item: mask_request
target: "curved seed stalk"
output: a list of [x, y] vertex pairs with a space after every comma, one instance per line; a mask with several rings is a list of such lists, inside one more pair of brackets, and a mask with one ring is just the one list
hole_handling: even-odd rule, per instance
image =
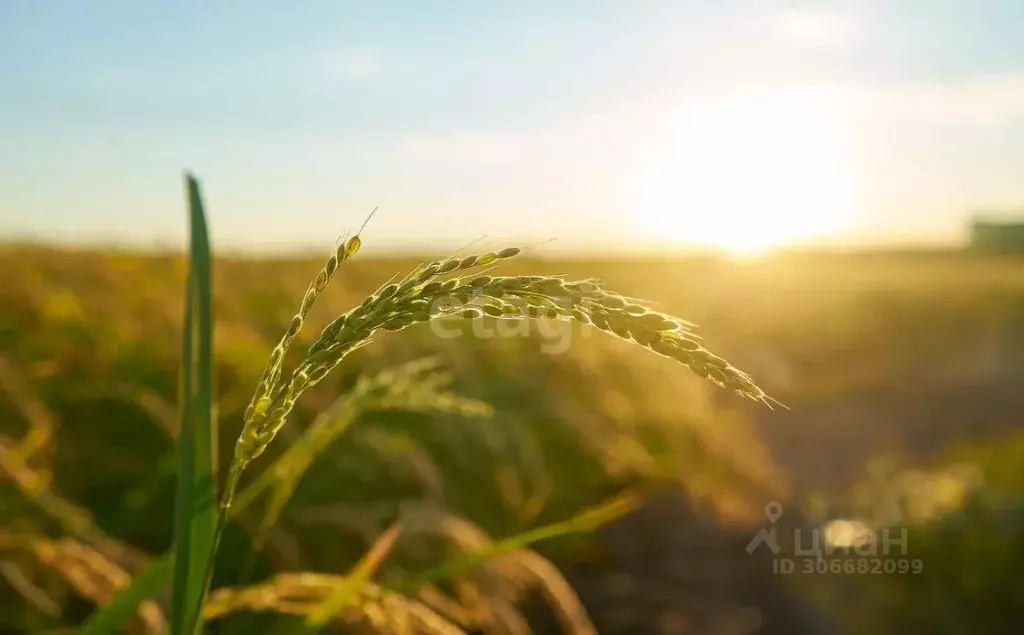
[[423, 264], [400, 280], [384, 285], [355, 308], [329, 322], [287, 380], [281, 372], [284, 355], [339, 264], [357, 253], [360, 244], [358, 234], [337, 249], [306, 293], [299, 311], [275, 350], [245, 416], [229, 473], [224, 505], [229, 506], [237, 483], [246, 466], [263, 452], [285, 423], [299, 396], [322, 380], [351, 352], [369, 343], [378, 331], [396, 332], [418, 323], [447, 318], [478, 319], [482, 318], [575, 320], [595, 327], [683, 364], [705, 379], [770, 407], [775, 402], [746, 374], [703, 347], [690, 322], [655, 310], [642, 303], [605, 289], [599, 281], [591, 279], [570, 281], [561, 276], [513, 276], [465, 275], [517, 255], [522, 251], [517, 247], [460, 258], [448, 258]]
[[[337, 588], [346, 586], [347, 578], [343, 576], [313, 573], [287, 573], [277, 575], [266, 582], [252, 586], [239, 588], [221, 588], [211, 594], [204, 609], [204, 618], [212, 620], [237, 611], [276, 612], [309, 617]], [[427, 633], [433, 635], [462, 635], [462, 631], [422, 603], [399, 594], [387, 591], [370, 582], [364, 582], [356, 592], [353, 604], [336, 617], [337, 622], [360, 626], [373, 633]]]

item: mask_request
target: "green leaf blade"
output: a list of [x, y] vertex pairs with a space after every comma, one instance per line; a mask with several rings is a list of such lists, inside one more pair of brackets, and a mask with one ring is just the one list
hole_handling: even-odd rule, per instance
[[186, 175], [190, 230], [189, 275], [185, 308], [185, 326], [183, 336], [181, 425], [179, 433], [179, 469], [175, 516], [175, 559], [171, 618], [172, 634], [189, 635], [200, 630], [200, 614], [207, 588], [215, 547], [218, 519], [216, 488], [216, 448], [213, 425], [212, 356], [212, 316], [211, 261], [205, 216], [199, 185], [194, 177]]
[[168, 552], [152, 562], [143, 570], [134, 576], [130, 585], [118, 593], [112, 602], [90, 616], [79, 631], [79, 635], [107, 635], [121, 631], [123, 625], [136, 615], [140, 605], [145, 601], [157, 595], [165, 585], [174, 567], [173, 553]]

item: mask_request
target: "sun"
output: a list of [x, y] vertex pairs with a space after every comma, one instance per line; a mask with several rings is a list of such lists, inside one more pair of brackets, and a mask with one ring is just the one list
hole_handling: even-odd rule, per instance
[[836, 234], [847, 227], [852, 217], [855, 189], [852, 132], [827, 97], [800, 91], [781, 91], [773, 93], [741, 96], [694, 103], [680, 109], [661, 130], [659, 139], [646, 148], [622, 180], [622, 194], [629, 213], [655, 241], [725, 251], [736, 256], [747, 256]]

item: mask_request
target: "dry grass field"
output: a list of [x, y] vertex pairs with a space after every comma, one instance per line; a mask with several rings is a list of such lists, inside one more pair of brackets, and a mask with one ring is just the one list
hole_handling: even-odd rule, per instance
[[[258, 461], [269, 466], [338, 397], [377, 372], [431, 355], [465, 408], [365, 412], [308, 467], [270, 527], [263, 522], [269, 503], [249, 508], [226, 528], [213, 588], [270, 580], [281, 589], [313, 582], [270, 576], [290, 572], [345, 573], [402, 508], [428, 503], [465, 523], [462, 536], [504, 537], [565, 518], [620, 492], [638, 490], [646, 496], [643, 509], [602, 529], [535, 543], [543, 563], [526, 560], [430, 587], [456, 606], [437, 610], [469, 632], [534, 632], [685, 633], [968, 632], [1009, 632], [1024, 607], [1024, 526], [1014, 514], [1024, 478], [1024, 261], [950, 253], [796, 254], [736, 262], [692, 258], [542, 259], [527, 254], [501, 268], [504, 275], [561, 272], [572, 278], [600, 277], [609, 287], [696, 323], [708, 347], [742, 369], [789, 409], [770, 409], [703, 382], [686, 369], [591, 329], [534, 325], [506, 331], [484, 321], [451, 332], [420, 324], [359, 350], [297, 404], [293, 420]], [[178, 255], [6, 246], [0, 257], [0, 631], [55, 630], [79, 623], [172, 539], [177, 391], [185, 259]], [[274, 342], [280, 337], [323, 259], [221, 259], [213, 263], [216, 414], [225, 466], [245, 409]], [[911, 528], [910, 548], [925, 564], [919, 576], [779, 576], [742, 549], [764, 523], [764, 505], [785, 501], [785, 528], [836, 517], [878, 518]], [[337, 274], [298, 340], [307, 346], [331, 316], [349, 309], [398, 271], [409, 272], [421, 259], [360, 256]], [[376, 578], [381, 585], [423, 568], [449, 547], [412, 539]], [[288, 617], [263, 613], [233, 613], [215, 623], [215, 632], [282, 632]], [[975, 491], [929, 485], [928, 474], [965, 461], [977, 466], [983, 478]], [[101, 584], [74, 568], [91, 571], [85, 544], [119, 565]], [[579, 621], [546, 566], [562, 571], [589, 618]], [[160, 632], [161, 598], [141, 611], [135, 632]], [[14, 538], [27, 533], [51, 541], [18, 550]], [[918, 511], [934, 496], [939, 513]], [[222, 594], [211, 602], [245, 602]]]

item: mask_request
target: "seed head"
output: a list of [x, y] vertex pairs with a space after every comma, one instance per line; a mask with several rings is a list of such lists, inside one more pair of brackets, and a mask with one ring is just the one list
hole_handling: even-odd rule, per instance
[[700, 344], [697, 342], [685, 337], [672, 338], [676, 346], [684, 350], [690, 351], [694, 351], [700, 349]]
[[435, 263], [428, 266], [420, 272], [416, 279], [420, 282], [425, 282], [438, 273], [440, 266]]
[[361, 247], [361, 240], [358, 234], [351, 237], [348, 241], [345, 246], [345, 258], [351, 258], [358, 252]]
[[489, 252], [479, 256], [476, 263], [476, 266], [484, 266], [491, 263], [498, 259], [498, 255], [493, 252]]
[[676, 322], [660, 314], [652, 312], [640, 315], [638, 321], [648, 327], [657, 331], [672, 330], [678, 326]]
[[438, 269], [438, 273], [447, 273], [455, 270], [460, 267], [460, 261], [455, 259], [449, 259], [440, 264]]
[[625, 301], [620, 297], [612, 295], [606, 295], [601, 298], [601, 304], [606, 307], [612, 309], [623, 309], [626, 305]]
[[316, 289], [312, 287], [310, 287], [304, 296], [300, 308], [300, 315], [308, 315], [316, 301], [318, 297], [318, 293]]
[[[696, 373], [745, 396], [768, 403], [768, 398], [749, 377], [700, 345], [699, 338], [689, 332], [689, 324], [603, 289], [601, 282], [593, 279], [567, 281], [561, 276], [477, 276], [468, 282], [457, 277], [443, 281], [434, 279], [440, 274], [469, 269], [520, 254], [516, 248], [430, 263], [398, 284], [388, 284], [355, 308], [328, 324], [288, 380], [284, 380], [282, 365], [289, 344], [298, 333], [318, 296], [340, 264], [360, 249], [359, 235], [352, 237], [333, 254], [303, 298], [300, 313], [293, 318], [281, 342], [276, 347], [246, 411], [244, 425], [229, 474], [228, 501], [241, 472], [250, 461], [263, 452], [287, 418], [300, 394], [323, 378], [352, 351], [368, 343], [376, 330], [399, 331], [411, 325], [449, 316], [475, 319], [487, 316], [497, 318], [521, 316], [540, 319], [573, 319], [596, 327], [686, 365]], [[466, 306], [460, 309], [444, 300], [466, 302], [479, 297], [479, 306]]]
[[322, 291], [326, 285], [328, 280], [328, 275], [326, 270], [321, 270], [318, 275], [314, 284], [314, 288], [318, 292]]
[[406, 314], [404, 315], [400, 315], [390, 319], [389, 321], [382, 325], [382, 329], [389, 331], [400, 331], [413, 323], [413, 318], [411, 314]]
[[300, 330], [303, 324], [302, 318], [298, 315], [293, 317], [286, 334], [287, 338], [292, 338], [296, 336]]
[[338, 259], [336, 254], [332, 254], [328, 259], [325, 266], [325, 270], [328, 276], [333, 276], [337, 269], [338, 265]]

